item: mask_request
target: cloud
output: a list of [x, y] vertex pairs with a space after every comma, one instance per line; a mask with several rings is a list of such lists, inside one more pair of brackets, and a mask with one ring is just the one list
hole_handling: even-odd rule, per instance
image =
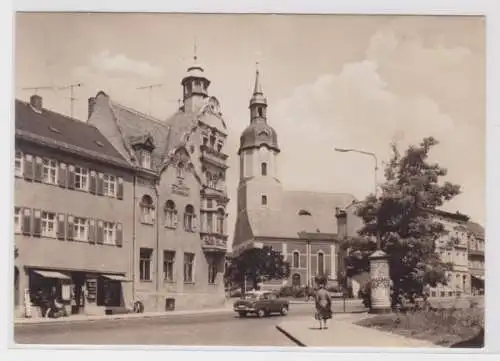
[[162, 76], [163, 72], [161, 68], [152, 65], [146, 62], [130, 58], [122, 54], [112, 54], [106, 50], [98, 54], [92, 56], [88, 65], [77, 68], [76, 72], [83, 75], [88, 74], [92, 74], [97, 75], [102, 74], [108, 77], [133, 77], [135, 76], [149, 78], [156, 78]]
[[[401, 147], [419, 142], [423, 137], [432, 135], [441, 141], [432, 158], [448, 168], [450, 180], [464, 185], [464, 193], [452, 205], [484, 221], [484, 134], [484, 119], [480, 110], [483, 105], [480, 94], [481, 81], [476, 67], [480, 58], [466, 47], [441, 44], [426, 45], [423, 38], [414, 32], [385, 28], [373, 35], [366, 50], [365, 59], [347, 64], [336, 74], [323, 74], [312, 83], [298, 86], [289, 97], [282, 100], [271, 109], [272, 124], [278, 132], [281, 149], [280, 162], [281, 177], [286, 187], [295, 188], [311, 188], [324, 191], [350, 192], [360, 198], [373, 189], [373, 159], [353, 154], [340, 154], [333, 151], [334, 147], [356, 148], [375, 152], [382, 161], [389, 156], [389, 143], [396, 139]], [[305, 154], [316, 154], [312, 158]], [[384, 175], [380, 170], [379, 179]], [[307, 142], [308, 151], [304, 151]]]

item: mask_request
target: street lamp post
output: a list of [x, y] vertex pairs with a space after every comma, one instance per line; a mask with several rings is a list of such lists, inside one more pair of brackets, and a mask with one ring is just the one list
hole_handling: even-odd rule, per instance
[[[370, 313], [382, 313], [389, 312], [391, 308], [390, 289], [391, 285], [389, 269], [389, 263], [387, 255], [381, 248], [381, 242], [379, 233], [377, 229], [376, 234], [376, 240], [377, 248], [375, 252], [369, 256], [370, 264], [371, 296], [371, 302]], [[375, 153], [349, 148], [335, 148], [335, 151], [344, 153], [351, 152], [369, 156], [374, 159], [374, 193], [376, 197], [377, 195], [378, 186], [377, 183], [378, 160]]]
[[361, 150], [349, 148], [334, 148], [335, 151], [338, 152], [344, 153], [351, 152], [369, 156], [373, 158], [374, 162], [374, 193], [376, 197], [377, 195], [378, 186], [377, 182], [378, 162], [378, 160], [376, 154], [374, 153]]

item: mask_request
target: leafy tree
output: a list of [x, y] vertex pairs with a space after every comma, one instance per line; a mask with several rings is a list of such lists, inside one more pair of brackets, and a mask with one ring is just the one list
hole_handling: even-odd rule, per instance
[[245, 276], [250, 283], [256, 290], [259, 282], [267, 280], [276, 279], [288, 278], [290, 274], [289, 264], [284, 259], [280, 252], [272, 249], [273, 248], [265, 245], [262, 249], [255, 248], [244, 251], [238, 256], [231, 259], [226, 270], [225, 277], [226, 284], [239, 285], [244, 293]]
[[377, 197], [371, 194], [361, 203], [356, 213], [363, 221], [363, 225], [359, 232], [360, 238], [349, 239], [343, 247], [351, 249], [346, 259], [347, 273], [353, 274], [369, 270], [368, 256], [376, 249], [375, 245], [389, 255], [390, 277], [392, 281], [392, 301], [394, 305], [405, 299], [413, 302], [415, 298], [423, 295], [426, 285], [434, 287], [438, 283], [446, 284], [445, 271], [449, 268], [449, 264], [443, 263], [435, 250], [435, 241], [446, 233], [442, 224], [435, 218], [434, 211], [460, 193], [460, 186], [447, 182], [440, 184], [439, 179], [447, 174], [447, 170], [436, 163], [430, 163], [428, 159], [431, 149], [439, 143], [432, 137], [424, 138], [418, 146], [410, 146], [403, 155], [398, 150], [396, 145], [392, 143], [392, 156], [385, 169], [385, 181], [381, 186], [381, 194]]

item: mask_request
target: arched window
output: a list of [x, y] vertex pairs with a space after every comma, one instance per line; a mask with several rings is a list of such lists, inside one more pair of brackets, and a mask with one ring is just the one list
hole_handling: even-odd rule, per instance
[[189, 232], [194, 232], [195, 230], [195, 216], [194, 207], [191, 205], [187, 205], [185, 209], [184, 216], [184, 229]]
[[259, 107], [257, 108], [258, 114], [259, 117], [263, 117], [263, 111], [262, 107]]
[[175, 204], [172, 200], [168, 200], [165, 204], [165, 210], [164, 208], [165, 216], [165, 226], [168, 227], [175, 228], [177, 224], [177, 212]]
[[267, 164], [268, 163], [264, 162], [262, 163], [261, 164], [261, 175], [263, 176], [267, 176]]
[[292, 267], [295, 268], [300, 268], [300, 253], [298, 251], [294, 251], [293, 254], [292, 263]]
[[225, 213], [223, 209], [219, 209], [217, 213], [217, 217], [216, 230], [217, 233], [222, 235], [223, 233], [224, 235], [224, 225]]
[[324, 256], [323, 252], [319, 252], [317, 256], [317, 260], [318, 274], [319, 276], [323, 276], [324, 274]]
[[292, 276], [292, 285], [295, 287], [299, 287], [301, 284], [301, 279], [300, 274], [297, 273]]
[[154, 222], [154, 206], [153, 199], [148, 195], [144, 195], [141, 200], [140, 204], [141, 214], [141, 222], [151, 224]]
[[184, 176], [184, 164], [183, 162], [179, 162], [176, 169], [177, 173], [177, 177], [179, 178], [183, 178]]

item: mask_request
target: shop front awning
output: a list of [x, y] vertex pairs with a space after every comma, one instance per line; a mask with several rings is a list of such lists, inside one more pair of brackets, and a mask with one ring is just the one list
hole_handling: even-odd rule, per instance
[[70, 277], [62, 273], [54, 271], [38, 270], [34, 270], [34, 272], [41, 276], [45, 278], [60, 279], [64, 280], [68, 280], [71, 278]]
[[108, 279], [111, 280], [125, 282], [132, 282], [124, 276], [120, 275], [118, 275], [104, 274], [103, 277]]

